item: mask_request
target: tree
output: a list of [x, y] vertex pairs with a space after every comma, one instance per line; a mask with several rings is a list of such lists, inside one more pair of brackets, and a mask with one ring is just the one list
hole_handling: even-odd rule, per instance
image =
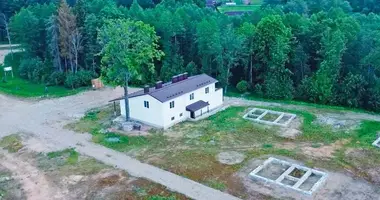
[[103, 57], [101, 61], [103, 66], [104, 73], [108, 80], [117, 85], [124, 86], [126, 121], [130, 120], [129, 110], [128, 87], [128, 82], [133, 78], [138, 78], [142, 76], [141, 71], [145, 67], [151, 71], [154, 71], [154, 65], [153, 61], [156, 59], [160, 59], [164, 55], [162, 51], [158, 50], [158, 42], [159, 38], [156, 33], [153, 27], [140, 21], [125, 20], [119, 19], [117, 20], [107, 20], [101, 29], [98, 36], [99, 43], [102, 47], [101, 53]]
[[57, 16], [53, 15], [49, 18], [49, 19], [47, 23], [47, 40], [49, 41], [48, 44], [50, 51], [50, 55], [52, 55], [54, 68], [58, 71], [62, 72], [63, 71], [61, 63], [61, 57], [59, 47], [59, 31], [58, 27]]
[[72, 46], [73, 35], [77, 29], [76, 24], [76, 18], [72, 13], [70, 8], [66, 2], [65, 0], [61, 0], [60, 6], [58, 10], [58, 19], [60, 38], [59, 36], [60, 42], [60, 46], [61, 54], [65, 59], [65, 67], [67, 71], [67, 62], [69, 62], [71, 68], [71, 72], [75, 73], [74, 72], [75, 68], [73, 61], [74, 61], [72, 51], [73, 53]]
[[290, 100], [293, 96], [293, 83], [290, 77], [291, 73], [290, 70], [285, 67], [285, 64], [288, 60], [288, 54], [290, 51], [290, 42], [291, 34], [290, 29], [285, 26], [280, 16], [278, 15], [271, 15], [261, 20], [257, 26], [256, 32], [255, 49], [256, 58], [264, 68], [265, 74], [264, 84], [265, 88], [265, 95], [270, 98], [280, 99], [284, 98]]
[[251, 23], [246, 22], [241, 25], [238, 30], [238, 34], [242, 36], [244, 40], [244, 44], [243, 45], [245, 48], [246, 53], [244, 54], [248, 55], [248, 80], [250, 85], [254, 84], [253, 83], [253, 65], [254, 47], [254, 43], [256, 27]]
[[314, 85], [315, 84], [316, 95], [315, 93], [314, 100], [319, 101], [323, 103], [327, 103], [331, 101], [333, 96], [333, 88], [334, 84], [339, 76], [339, 72], [341, 67], [341, 59], [346, 47], [345, 42], [344, 36], [341, 31], [335, 31], [327, 30], [323, 37], [322, 42], [323, 47], [322, 50], [324, 57], [324, 59], [321, 64], [320, 68], [316, 74]]
[[231, 75], [231, 69], [237, 66], [241, 58], [241, 48], [243, 41], [243, 37], [235, 33], [231, 25], [226, 26], [221, 32], [220, 39], [220, 52], [216, 55], [216, 60], [218, 64], [218, 78], [224, 87], [224, 92], [227, 93], [227, 87], [229, 84], [229, 79]]
[[13, 16], [10, 21], [10, 27], [11, 35], [15, 41], [17, 41], [21, 43], [21, 44], [24, 48], [29, 54], [32, 54], [37, 51], [39, 41], [38, 38], [39, 34], [37, 29], [35, 28], [38, 27], [38, 20], [36, 16], [28, 9], [27, 8], [23, 8], [20, 12]]
[[82, 45], [83, 39], [81, 34], [78, 29], [75, 29], [73, 33], [70, 34], [71, 45], [70, 52], [73, 56], [74, 54], [75, 64], [75, 70], [72, 72], [76, 73], [78, 70], [78, 57], [79, 53], [82, 49]]
[[4, 13], [1, 13], [0, 11], [0, 22], [2, 22], [2, 23], [5, 27], [6, 32], [8, 40], [8, 42], [11, 52], [12, 58], [13, 60], [13, 54], [12, 45], [11, 38], [10, 36], [8, 23], [7, 18]]

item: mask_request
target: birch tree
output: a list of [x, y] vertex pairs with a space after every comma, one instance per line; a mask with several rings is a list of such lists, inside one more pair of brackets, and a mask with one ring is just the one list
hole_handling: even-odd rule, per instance
[[11, 52], [12, 58], [13, 60], [13, 51], [12, 47], [11, 38], [9, 32], [9, 28], [7, 19], [4, 13], [0, 13], [0, 19], [3, 24], [5, 27], [6, 32], [8, 40], [9, 45]]

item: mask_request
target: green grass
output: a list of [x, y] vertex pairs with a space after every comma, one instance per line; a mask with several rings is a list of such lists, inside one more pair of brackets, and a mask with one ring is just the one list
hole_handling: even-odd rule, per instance
[[374, 112], [362, 109], [356, 108], [352, 108], [340, 106], [330, 105], [319, 104], [301, 101], [293, 100], [278, 100], [265, 98], [256, 96], [252, 94], [247, 95], [243, 95], [236, 90], [238, 89], [231, 87], [229, 87], [227, 92], [225, 95], [230, 97], [234, 97], [243, 98], [249, 100], [267, 102], [279, 103], [284, 104], [291, 105], [304, 106], [312, 108], [317, 109], [320, 111], [333, 111], [335, 112], [348, 111], [360, 113], [365, 113], [374, 114]]
[[361, 125], [357, 131], [356, 135], [353, 138], [351, 145], [352, 146], [359, 148], [360, 147], [374, 148], [376, 148], [372, 146], [372, 144], [378, 137], [378, 135], [376, 134], [380, 133], [380, 122], [376, 121], [363, 121], [361, 124]]
[[[128, 136], [115, 133], [111, 133], [105, 134], [98, 133], [93, 135], [93, 142], [98, 143], [106, 147], [122, 152], [126, 152], [132, 149], [137, 148], [148, 145], [149, 144], [149, 140], [145, 137], [141, 136]], [[117, 142], [111, 142], [107, 141], [107, 138], [117, 138], [121, 141]]]
[[[11, 77], [9, 72], [6, 78], [7, 82], [0, 81], [0, 92], [6, 94], [13, 95], [13, 96], [30, 98], [31, 97], [37, 97], [46, 96], [46, 94], [50, 97], [60, 97], [72, 95], [76, 94], [87, 89], [86, 87], [73, 90], [60, 86], [48, 86], [48, 92], [49, 93], [45, 93], [45, 84], [34, 83], [27, 80], [21, 78], [18, 73], [18, 69], [21, 60], [24, 54], [23, 52], [14, 53], [14, 58], [13, 61], [10, 55], [6, 56], [4, 63], [4, 66], [12, 66], [13, 70], [14, 78]], [[4, 76], [3, 68], [0, 66], [0, 80], [2, 80]]]
[[222, 5], [224, 6], [220, 6], [219, 5], [218, 10], [223, 13], [228, 12], [242, 11], [243, 12], [252, 12], [257, 10], [260, 9], [260, 5], [242, 5], [230, 6]]
[[290, 113], [295, 114], [303, 119], [303, 122], [300, 128], [302, 132], [302, 134], [296, 138], [296, 140], [312, 142], [316, 143], [321, 142], [327, 144], [337, 141], [337, 140], [342, 139], [349, 138], [353, 136], [353, 133], [347, 133], [344, 131], [335, 131], [330, 127], [315, 123], [316, 117], [315, 115], [309, 112], [305, 111], [291, 109], [287, 109], [276, 107], [266, 107], [258, 106], [256, 107], [277, 111]]
[[79, 153], [75, 151], [76, 150], [72, 148], [70, 149], [66, 149], [61, 151], [49, 152], [47, 155], [49, 159], [60, 157], [66, 157], [66, 163], [70, 165], [73, 165], [77, 163], [79, 158]]
[[20, 136], [15, 134], [14, 134], [7, 136], [3, 137], [0, 141], [0, 147], [4, 148], [5, 149], [9, 151], [7, 152], [15, 153], [13, 152], [18, 152], [23, 146]]
[[155, 196], [151, 196], [146, 199], [149, 200], [176, 200], [176, 198], [174, 197], [166, 197], [158, 195], [153, 195]]
[[226, 190], [227, 186], [226, 187], [225, 183], [222, 182], [217, 180], [209, 180], [205, 182], [206, 185], [212, 188], [222, 191]]

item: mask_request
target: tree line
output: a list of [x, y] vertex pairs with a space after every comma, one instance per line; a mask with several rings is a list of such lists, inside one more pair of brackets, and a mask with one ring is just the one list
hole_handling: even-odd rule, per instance
[[340, 105], [380, 112], [380, 25], [379, 6], [374, 1], [342, 0], [265, 0], [260, 10], [240, 16], [227, 16], [212, 8], [204, 8], [204, 1], [192, 0], [165, 0], [161, 1], [141, 0], [93, 0], [61, 1], [37, 0], [29, 5], [13, 6], [14, 11], [4, 13], [9, 19], [10, 38], [24, 46], [26, 53], [19, 68], [20, 76], [34, 81], [62, 85], [73, 88], [88, 84], [90, 79], [102, 75], [106, 80], [109, 70], [102, 70], [110, 61], [104, 62], [105, 58], [104, 50], [105, 44], [110, 44], [106, 37], [100, 37], [104, 27], [112, 21], [119, 20], [121, 24], [139, 21], [154, 28], [154, 33], [159, 37], [157, 49], [163, 52], [161, 59], [153, 58], [154, 67], [141, 63], [138, 75], [130, 76], [130, 82], [139, 85], [152, 83], [159, 79], [166, 81], [174, 75], [186, 71], [190, 74], [206, 73], [217, 78], [226, 91], [237, 85], [241, 92], [250, 91], [256, 96], [274, 99], [292, 99], [325, 104]]

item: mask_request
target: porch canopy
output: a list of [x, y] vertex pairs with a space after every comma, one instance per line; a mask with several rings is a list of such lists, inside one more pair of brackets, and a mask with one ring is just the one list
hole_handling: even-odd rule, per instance
[[186, 110], [191, 112], [195, 112], [205, 107], [209, 106], [209, 103], [201, 100], [196, 102], [192, 104], [191, 104], [186, 107]]

